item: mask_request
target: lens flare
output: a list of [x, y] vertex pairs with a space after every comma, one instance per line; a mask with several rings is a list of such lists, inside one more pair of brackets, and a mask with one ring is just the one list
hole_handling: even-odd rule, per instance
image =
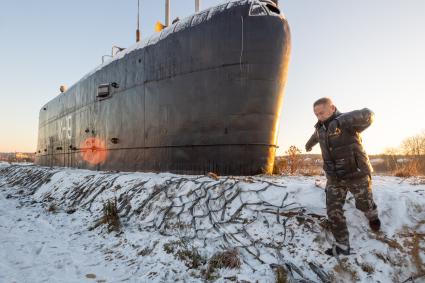
[[90, 137], [92, 138], [87, 138], [80, 146], [82, 158], [88, 163], [93, 165], [97, 165], [102, 163], [106, 161], [107, 157], [107, 150], [104, 141], [95, 137]]

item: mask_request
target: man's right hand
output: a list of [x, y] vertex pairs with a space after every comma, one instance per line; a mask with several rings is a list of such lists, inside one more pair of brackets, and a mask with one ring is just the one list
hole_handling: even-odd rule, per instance
[[313, 134], [310, 138], [305, 145], [305, 148], [306, 152], [310, 152], [312, 150], [313, 146], [315, 146], [318, 142], [318, 134], [316, 129], [315, 132]]

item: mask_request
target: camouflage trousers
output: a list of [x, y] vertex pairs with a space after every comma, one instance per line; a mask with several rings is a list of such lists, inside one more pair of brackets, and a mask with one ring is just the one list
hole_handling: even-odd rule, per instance
[[349, 190], [354, 197], [356, 208], [362, 211], [369, 220], [374, 220], [378, 218], [377, 207], [373, 199], [371, 178], [369, 175], [365, 177], [354, 179], [338, 179], [328, 178], [326, 186], [326, 199], [327, 215], [330, 222], [331, 231], [335, 238], [337, 245], [344, 249], [349, 246], [349, 234], [343, 208], [346, 198], [347, 193]]

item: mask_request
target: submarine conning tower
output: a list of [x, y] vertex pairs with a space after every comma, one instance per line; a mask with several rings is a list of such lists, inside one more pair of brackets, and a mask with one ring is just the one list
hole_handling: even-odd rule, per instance
[[238, 0], [204, 10], [178, 21], [152, 36], [121, 52], [92, 71], [68, 89], [43, 106], [40, 111], [36, 164], [48, 166], [60, 166], [101, 170], [168, 172], [187, 174], [201, 174], [212, 172], [222, 175], [253, 175], [272, 171], [277, 145], [278, 125], [280, 118], [287, 76], [291, 42], [288, 23], [273, 0]]

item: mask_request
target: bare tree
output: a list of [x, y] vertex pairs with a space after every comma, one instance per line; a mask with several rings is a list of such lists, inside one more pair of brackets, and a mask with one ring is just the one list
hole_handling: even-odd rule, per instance
[[302, 151], [295, 146], [293, 145], [289, 147], [289, 148], [286, 152], [288, 156], [288, 163], [290, 171], [290, 174], [294, 174], [298, 170], [301, 160], [300, 156], [301, 152]]
[[390, 147], [392, 148], [386, 148], [384, 152], [385, 156], [386, 156], [385, 160], [386, 164], [386, 168], [392, 171], [397, 170], [399, 169], [398, 158], [398, 157], [400, 154], [400, 149], [395, 147]]
[[425, 155], [425, 133], [424, 133], [406, 138], [402, 143], [402, 148], [405, 154], [407, 155], [418, 156]]
[[408, 163], [405, 167], [408, 167], [407, 171], [411, 171], [411, 174], [417, 174], [420, 172], [425, 173], [425, 132], [412, 136], [405, 139], [402, 143], [401, 148], [404, 154], [410, 159]]

